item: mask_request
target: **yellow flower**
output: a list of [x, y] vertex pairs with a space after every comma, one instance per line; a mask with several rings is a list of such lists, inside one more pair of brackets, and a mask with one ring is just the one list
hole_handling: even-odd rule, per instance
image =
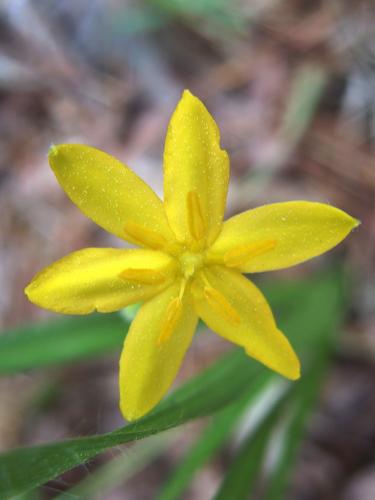
[[175, 377], [193, 337], [199, 317], [215, 332], [245, 349], [246, 353], [287, 378], [294, 380], [300, 377], [299, 361], [289, 342], [277, 327], [268, 303], [257, 287], [241, 274], [285, 268], [319, 255], [337, 245], [359, 222], [342, 211], [325, 204], [303, 201], [269, 204], [237, 215], [223, 222], [229, 175], [229, 161], [227, 153], [220, 148], [219, 130], [214, 120], [199, 99], [185, 91], [171, 119], [167, 133], [164, 156], [164, 202], [134, 173], [116, 159], [101, 151], [84, 145], [68, 144], [51, 147], [49, 157], [50, 165], [63, 189], [81, 211], [104, 229], [142, 248], [138, 249], [87, 248], [68, 255], [37, 274], [25, 291], [31, 302], [50, 310], [68, 314], [87, 314], [93, 311], [112, 312], [134, 303], [144, 302], [130, 327], [120, 360], [120, 405], [123, 415], [129, 420], [137, 419], [152, 409], [167, 392]]

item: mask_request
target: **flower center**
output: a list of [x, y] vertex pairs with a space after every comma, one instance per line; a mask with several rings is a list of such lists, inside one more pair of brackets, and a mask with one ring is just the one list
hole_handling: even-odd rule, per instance
[[201, 253], [184, 252], [179, 259], [182, 273], [186, 280], [193, 276], [196, 271], [203, 266], [204, 258], [203, 254]]

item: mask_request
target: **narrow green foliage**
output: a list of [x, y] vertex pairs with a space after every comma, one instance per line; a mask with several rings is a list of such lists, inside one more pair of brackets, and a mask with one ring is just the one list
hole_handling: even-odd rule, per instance
[[310, 124], [328, 80], [326, 71], [323, 67], [316, 64], [313, 65], [309, 63], [302, 66], [298, 71], [295, 76], [287, 103], [282, 125], [281, 133], [289, 142], [291, 147], [296, 146]]
[[243, 412], [266, 386], [270, 380], [274, 379], [274, 374], [269, 371], [264, 371], [258, 374], [251, 387], [251, 391], [245, 393], [244, 396], [230, 404], [215, 416], [210, 424], [206, 427], [178, 466], [174, 473], [169, 478], [163, 489], [158, 496], [158, 500], [172, 500], [181, 498], [182, 493], [191, 480], [194, 474], [210, 459], [226, 440]]
[[116, 349], [120, 350], [130, 323], [124, 318], [117, 314], [109, 315], [94, 315], [82, 317], [76, 317], [60, 318], [56, 320], [34, 325], [25, 326], [16, 330], [3, 333], [0, 337], [0, 374], [7, 374], [69, 362], [96, 356]]
[[[273, 433], [281, 417], [286, 417], [288, 422], [283, 434], [282, 448], [271, 476], [266, 478], [266, 496], [262, 497], [266, 500], [284, 500], [287, 482], [291, 473], [297, 449], [304, 432], [306, 421], [312, 410], [322, 381], [333, 342], [336, 328], [341, 317], [342, 295], [330, 296], [329, 290], [333, 283], [328, 280], [322, 280], [311, 295], [305, 311], [305, 331], [301, 339], [305, 344], [304, 354], [306, 369], [304, 376], [296, 383], [292, 385], [291, 391], [284, 400], [275, 404], [271, 412], [267, 414], [255, 432], [251, 433], [234, 458], [217, 494], [214, 500], [224, 500], [229, 497], [233, 500], [242, 500], [253, 496], [263, 463], [264, 457], [271, 440]], [[298, 314], [294, 314], [289, 317], [289, 326], [294, 331], [298, 330], [300, 320]], [[313, 311], [320, 305], [321, 314], [314, 318]], [[313, 325], [314, 335], [309, 336], [311, 325]], [[327, 298], [331, 299], [326, 303]]]
[[115, 431], [107, 434], [68, 440], [48, 445], [16, 449], [0, 456], [0, 492], [6, 498], [23, 492], [42, 484], [75, 466], [85, 462], [99, 453], [117, 445], [126, 443], [149, 436], [182, 424], [194, 418], [208, 415], [222, 408], [242, 394], [244, 390], [249, 388], [258, 370], [264, 370], [261, 366], [249, 360], [246, 355], [239, 350], [235, 350], [223, 360], [190, 381], [164, 401], [149, 415], [137, 421]]
[[321, 349], [318, 353], [315, 366], [310, 371], [307, 377], [303, 378], [296, 388], [292, 407], [290, 412], [287, 424], [283, 431], [283, 436], [282, 447], [274, 468], [271, 475], [267, 480], [267, 486], [265, 500], [282, 500], [286, 498], [285, 493], [287, 486], [287, 482], [291, 474], [297, 451], [304, 434], [306, 422], [312, 411], [324, 376], [326, 371], [329, 351], [329, 344], [323, 340]]
[[249, 492], [251, 492], [257, 479], [260, 470], [262, 466], [263, 458], [270, 435], [283, 407], [284, 407], [287, 398], [285, 393], [281, 399], [277, 399], [268, 413], [260, 423], [255, 431], [251, 433], [242, 445], [233, 460], [215, 497], [215, 500], [225, 500], [229, 498], [232, 500], [242, 500], [248, 497]]
[[103, 465], [96, 471], [90, 474], [76, 486], [63, 493], [54, 498], [60, 500], [99, 500], [103, 499], [103, 495], [108, 494], [120, 485], [124, 485], [126, 481], [143, 469], [159, 456], [171, 442], [172, 437], [169, 433], [165, 435], [156, 435], [143, 442], [133, 446], [129, 449], [120, 451], [120, 455]]
[[[31, 490], [79, 464], [84, 463], [101, 452], [115, 446], [143, 438], [183, 424], [194, 418], [210, 415], [217, 411], [231, 406], [257, 388], [259, 374], [266, 373], [267, 369], [249, 358], [240, 350], [236, 349], [204, 372], [193, 378], [161, 403], [153, 412], [138, 421], [107, 434], [68, 440], [47, 445], [16, 449], [0, 455], [0, 498], [7, 498]], [[314, 359], [314, 354], [319, 347], [319, 340], [330, 333], [337, 323], [343, 308], [341, 278], [339, 273], [325, 274], [322, 278], [300, 284], [287, 284], [285, 289], [294, 288], [294, 294], [285, 293], [289, 307], [280, 300], [280, 310], [288, 311], [285, 316], [281, 315], [280, 326], [297, 347], [297, 352], [305, 359]], [[45, 351], [48, 341], [39, 343], [43, 346], [42, 352], [34, 356], [33, 367], [42, 360], [42, 365], [47, 363]], [[52, 334], [48, 352], [53, 351], [57, 337], [66, 338], [64, 333]], [[90, 348], [85, 352], [82, 348], [81, 357], [98, 352]], [[272, 304], [272, 288], [267, 294]], [[121, 320], [117, 317], [118, 327], [121, 331]], [[92, 328], [97, 322], [99, 318], [93, 318]], [[66, 358], [57, 357], [58, 362], [66, 361]], [[19, 343], [18, 347], [22, 353], [23, 345]], [[108, 349], [115, 347], [117, 341], [110, 347], [107, 343]], [[75, 332], [80, 336], [81, 328]], [[206, 456], [211, 455], [208, 449]], [[217, 445], [211, 444], [212, 449]]]

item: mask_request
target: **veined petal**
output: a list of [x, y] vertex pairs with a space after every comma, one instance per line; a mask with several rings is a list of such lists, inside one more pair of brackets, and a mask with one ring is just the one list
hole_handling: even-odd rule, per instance
[[174, 236], [168, 224], [162, 202], [150, 187], [126, 166], [115, 158], [100, 150], [85, 145], [73, 144], [65, 144], [50, 147], [49, 162], [60, 184], [66, 193], [82, 212], [107, 231], [138, 245], [160, 249], [170, 240], [174, 241]]
[[110, 312], [118, 310], [130, 304], [149, 299], [167, 287], [174, 278], [175, 268], [175, 261], [164, 253], [152, 250], [136, 249], [127, 250], [106, 248], [88, 248], [70, 254], [57, 261], [37, 274], [25, 290], [30, 301], [42, 307], [56, 312], [68, 314], [87, 314], [96, 310], [100, 312]]
[[[228, 340], [243, 347], [248, 355], [256, 359], [273, 370], [292, 380], [299, 378], [300, 374], [300, 367], [298, 359], [287, 339], [277, 327], [270, 308], [265, 298], [254, 284], [236, 271], [220, 266], [212, 266], [203, 270], [203, 275], [194, 282], [192, 290], [196, 310], [204, 322], [214, 331]], [[211, 296], [209, 292], [211, 288]]]
[[192, 306], [190, 297], [186, 293], [182, 299], [182, 307], [177, 318], [173, 322], [173, 330], [166, 339], [161, 339], [168, 311], [178, 298], [180, 290], [180, 284], [175, 284], [144, 304], [138, 312], [131, 326], [125, 341], [120, 361], [120, 407], [125, 419], [134, 420], [139, 418], [151, 410], [161, 399], [169, 389], [178, 371], [186, 351], [190, 345], [197, 323], [197, 316]]
[[289, 267], [324, 253], [340, 243], [359, 222], [341, 210], [326, 204], [303, 201], [292, 201], [266, 205], [244, 212], [229, 219], [223, 224], [222, 231], [210, 250], [209, 259], [238, 269], [242, 272], [259, 272]]
[[220, 137], [218, 128], [214, 120], [201, 101], [188, 91], [184, 91], [183, 95], [170, 121], [165, 144], [164, 159], [164, 203], [170, 225], [180, 242], [204, 245], [207, 240], [208, 245], [214, 241], [220, 230], [225, 207], [229, 175], [229, 161], [227, 153], [220, 148]]

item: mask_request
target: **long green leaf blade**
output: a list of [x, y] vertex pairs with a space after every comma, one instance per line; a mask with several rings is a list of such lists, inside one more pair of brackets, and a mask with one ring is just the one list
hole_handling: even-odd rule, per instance
[[291, 474], [297, 451], [304, 434], [306, 422], [312, 411], [322, 383], [326, 371], [330, 349], [329, 342], [323, 340], [322, 345], [314, 367], [309, 374], [297, 388], [294, 400], [294, 408], [289, 417], [288, 422], [283, 432], [283, 441], [281, 451], [278, 457], [276, 465], [271, 475], [267, 480], [267, 487], [265, 500], [283, 500], [285, 497], [285, 492], [288, 480]]
[[247, 498], [257, 478], [258, 472], [262, 466], [263, 458], [270, 435], [284, 405], [287, 398], [287, 392], [282, 397], [276, 400], [269, 412], [258, 426], [256, 430], [250, 434], [240, 448], [236, 456], [232, 462], [228, 471], [224, 478], [220, 487], [214, 498], [216, 500], [225, 500], [229, 498], [232, 500], [243, 500]]
[[[306, 363], [308, 370], [300, 380], [293, 386], [291, 394], [288, 398], [289, 423], [284, 433], [284, 442], [277, 464], [271, 478], [267, 480], [267, 494], [264, 500], [284, 500], [286, 486], [298, 445], [302, 437], [306, 420], [312, 409], [324, 376], [335, 333], [342, 316], [343, 297], [340, 293], [336, 295], [328, 293], [333, 283], [328, 280], [323, 280], [317, 287], [315, 291], [320, 291], [320, 294], [313, 293], [306, 308], [304, 341], [310, 352], [310, 358]], [[240, 449], [222, 483], [214, 500], [224, 500], [229, 497], [233, 500], [243, 500], [253, 495], [255, 485], [271, 435], [280, 416], [280, 409], [284, 409], [284, 404], [274, 406], [274, 411], [268, 414], [255, 433], [252, 433]], [[299, 315], [292, 315], [289, 319], [289, 326], [296, 330], [300, 321]], [[320, 313], [314, 320], [314, 311], [319, 304], [318, 299], [320, 303]], [[290, 411], [291, 403], [294, 410]], [[333, 300], [326, 301], [328, 297]], [[313, 336], [311, 329], [313, 324]]]
[[217, 414], [209, 425], [203, 431], [195, 443], [187, 453], [158, 496], [158, 500], [172, 500], [181, 498], [182, 493], [191, 480], [193, 475], [210, 459], [228, 437], [233, 428], [245, 409], [273, 377], [272, 372], [260, 372], [251, 386], [251, 391], [245, 393], [244, 397], [240, 398]]
[[110, 314], [108, 315], [94, 315], [83, 317], [64, 318], [35, 325], [23, 327], [11, 332], [7, 332], [0, 336], [0, 374], [7, 374], [75, 361], [80, 359], [93, 357], [116, 349], [120, 350], [129, 326], [129, 322], [118, 314]]
[[327, 343], [323, 341], [320, 349], [311, 361], [312, 367], [300, 381], [292, 386], [291, 390], [275, 403], [270, 411], [255, 431], [251, 433], [239, 450], [232, 462], [228, 471], [216, 495], [214, 500], [243, 500], [253, 495], [260, 470], [263, 464], [265, 454], [270, 443], [275, 426], [286, 409], [289, 413], [291, 403], [297, 410], [290, 419], [289, 424], [285, 432], [285, 439], [283, 448], [273, 475], [271, 479], [267, 478], [267, 495], [264, 500], [283, 500], [285, 496], [285, 490], [286, 482], [296, 447], [303, 433], [305, 420], [313, 406], [325, 370], [328, 352]]
[[[4, 332], [0, 335], [0, 374], [11, 374], [28, 370], [44, 368], [55, 365], [59, 365], [97, 356], [116, 350], [120, 350], [125, 336], [129, 327], [130, 319], [118, 314], [94, 315], [89, 316], [61, 318], [38, 324], [25, 326], [12, 331]], [[296, 305], [296, 297], [316, 290], [314, 302], [320, 301], [318, 288], [324, 293], [326, 288], [332, 286], [335, 280], [333, 272], [323, 280], [319, 277], [310, 282], [283, 282], [264, 286], [265, 292], [277, 316], [291, 310], [291, 304]], [[295, 337], [297, 342], [300, 338], [304, 339], [304, 335]]]
[[264, 369], [250, 360], [240, 350], [236, 350], [223, 360], [190, 381], [164, 401], [154, 412], [140, 420], [108, 434], [68, 440], [48, 445], [13, 450], [0, 456], [0, 492], [6, 498], [26, 491], [42, 484], [75, 466], [84, 462], [110, 447], [143, 438], [182, 424], [192, 419], [210, 414], [226, 405], [233, 400], [233, 395], [241, 395], [251, 382], [257, 371]]
[[171, 442], [171, 436], [168, 434], [162, 436], [156, 435], [132, 447], [131, 453], [120, 453], [120, 455], [103, 465], [96, 471], [85, 478], [72, 488], [55, 497], [55, 499], [62, 500], [101, 500], [105, 494], [107, 494], [114, 490], [119, 484], [123, 485], [129, 479], [142, 470], [160, 455]]
[[[0, 493], [5, 498], [13, 496], [35, 488], [71, 468], [88, 460], [108, 448], [142, 438], [182, 424], [194, 418], [209, 415], [233, 402], [250, 389], [256, 375], [267, 369], [251, 360], [242, 351], [236, 350], [209, 369], [191, 380], [160, 404], [151, 414], [136, 422], [107, 434], [69, 440], [42, 446], [16, 449], [0, 456]], [[294, 301], [289, 303], [293, 313], [288, 319], [281, 321], [281, 327], [293, 340], [303, 337], [307, 345], [297, 352], [310, 351], [309, 341], [317, 332], [330, 331], [341, 309], [342, 295], [340, 275], [328, 274], [320, 280], [315, 280], [307, 285], [295, 285]]]

